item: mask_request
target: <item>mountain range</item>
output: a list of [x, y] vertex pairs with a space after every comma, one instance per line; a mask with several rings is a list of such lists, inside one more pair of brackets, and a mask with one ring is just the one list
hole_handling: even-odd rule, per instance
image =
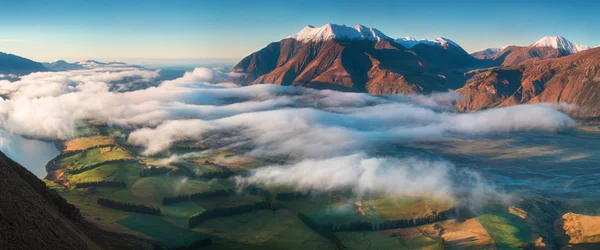
[[347, 91], [367, 92], [372, 94], [423, 93], [456, 90], [466, 97], [456, 105], [461, 111], [470, 111], [485, 108], [533, 102], [567, 102], [581, 107], [572, 115], [588, 118], [600, 115], [596, 110], [600, 110], [600, 100], [597, 87], [600, 77], [596, 77], [600, 60], [596, 55], [599, 50], [573, 43], [561, 36], [550, 36], [544, 37], [528, 46], [507, 46], [499, 48], [492, 48], [469, 54], [457, 42], [441, 37], [429, 40], [409, 37], [395, 39], [374, 28], [357, 25], [353, 27], [331, 24], [327, 24], [321, 27], [307, 26], [296, 34], [270, 44], [264, 48], [245, 57], [233, 68], [233, 72], [244, 73], [236, 82], [243, 85], [268, 83]]
[[[439, 37], [433, 39], [393, 38], [374, 28], [358, 25], [351, 27], [343, 25], [327, 24], [321, 27], [307, 26], [297, 33], [267, 46], [245, 57], [233, 67], [232, 72], [243, 73], [233, 81], [241, 85], [262, 84], [267, 83], [344, 91], [363, 92], [380, 95], [442, 92], [455, 89], [466, 98], [457, 103], [457, 109], [464, 111], [534, 102], [567, 102], [580, 107], [572, 114], [577, 117], [592, 118], [600, 116], [600, 100], [597, 87], [600, 79], [597, 75], [599, 70], [598, 48], [592, 48], [574, 43], [561, 36], [550, 36], [544, 37], [528, 46], [505, 46], [498, 48], [491, 48], [469, 54], [457, 43], [447, 38]], [[73, 63], [62, 61], [41, 64], [15, 55], [0, 53], [0, 73], [25, 74], [38, 71], [58, 71], [80, 69], [93, 65], [108, 64], [90, 60]]]
[[531, 59], [535, 60], [540, 59], [557, 58], [590, 49], [590, 47], [573, 43], [561, 36], [546, 36], [528, 46], [517, 46], [513, 45], [509, 46], [505, 46], [498, 48], [492, 48], [472, 53], [472, 56], [479, 59], [490, 60], [494, 62], [493, 65], [516, 65]]

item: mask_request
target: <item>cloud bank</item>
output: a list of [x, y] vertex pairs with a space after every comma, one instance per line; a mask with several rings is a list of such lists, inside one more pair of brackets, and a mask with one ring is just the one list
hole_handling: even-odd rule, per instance
[[[249, 155], [260, 157], [281, 157], [288, 160], [290, 164], [258, 169], [249, 176], [236, 178], [240, 184], [288, 185], [303, 190], [324, 191], [336, 189], [351, 189], [358, 193], [382, 192], [391, 195], [419, 194], [440, 196], [456, 194], [461, 188], [457, 185], [456, 170], [449, 162], [390, 154], [396, 146], [406, 142], [439, 139], [455, 136], [484, 136], [502, 133], [525, 132], [551, 132], [572, 125], [573, 121], [561, 111], [569, 107], [564, 105], [546, 104], [521, 105], [469, 113], [453, 112], [452, 103], [461, 97], [454, 92], [423, 95], [374, 96], [362, 93], [348, 93], [288, 86], [264, 85], [240, 86], [225, 82], [232, 74], [199, 67], [177, 79], [149, 84], [160, 76], [160, 72], [121, 64], [90, 64], [83, 69], [70, 71], [34, 73], [13, 81], [0, 81], [0, 94], [5, 97], [0, 103], [0, 128], [13, 134], [46, 139], [67, 139], [74, 136], [77, 122], [92, 119], [103, 121], [110, 125], [129, 129], [128, 143], [144, 148], [143, 154], [150, 155], [167, 152], [174, 142], [214, 140], [222, 146], [247, 148]], [[476, 177], [470, 183], [479, 183]]]

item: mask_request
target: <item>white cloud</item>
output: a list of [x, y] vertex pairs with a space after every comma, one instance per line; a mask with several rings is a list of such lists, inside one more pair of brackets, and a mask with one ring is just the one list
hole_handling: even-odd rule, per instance
[[[0, 81], [0, 93], [10, 98], [0, 101], [0, 128], [14, 134], [47, 139], [65, 139], [75, 135], [75, 122], [90, 119], [98, 119], [109, 124], [134, 129], [127, 137], [130, 144], [145, 147], [144, 153], [150, 155], [165, 151], [175, 142], [187, 140], [202, 141], [216, 133], [221, 144], [230, 147], [242, 146], [252, 148], [248, 153], [254, 156], [278, 156], [291, 161], [291, 165], [270, 167], [258, 170], [247, 178], [237, 179], [242, 183], [262, 183], [268, 185], [290, 185], [300, 189], [323, 190], [350, 188], [359, 193], [380, 192], [395, 194], [451, 195], [459, 191], [455, 168], [447, 162], [410, 158], [396, 159], [382, 156], [382, 152], [404, 142], [440, 139], [451, 136], [483, 136], [492, 134], [531, 131], [551, 132], [570, 125], [574, 122], [560, 110], [569, 109], [568, 105], [539, 104], [523, 105], [469, 113], [455, 113], [452, 108], [452, 102], [460, 98], [455, 92], [439, 93], [427, 96], [413, 95], [374, 96], [362, 93], [347, 93], [287, 86], [265, 85], [239, 86], [225, 82], [231, 74], [199, 68], [179, 78], [151, 87], [128, 89], [142, 81], [152, 81], [158, 77], [159, 72], [115, 64], [86, 63], [86, 69], [61, 72], [44, 72], [27, 75], [14, 82]], [[481, 182], [476, 175], [469, 172], [460, 176], [474, 185]], [[175, 161], [186, 156], [173, 156], [164, 162]], [[122, 84], [127, 85], [125, 89], [118, 87]]]

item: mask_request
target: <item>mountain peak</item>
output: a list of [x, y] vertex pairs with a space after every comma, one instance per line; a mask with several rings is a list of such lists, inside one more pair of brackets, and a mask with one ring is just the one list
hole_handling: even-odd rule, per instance
[[360, 24], [353, 27], [349, 27], [345, 25], [339, 25], [329, 23], [317, 28], [313, 26], [309, 25], [304, 28], [298, 33], [289, 37], [304, 42], [319, 42], [327, 40], [390, 40], [390, 38], [377, 29], [367, 27]]
[[568, 52], [569, 53], [576, 53], [585, 50], [590, 49], [590, 47], [573, 43], [561, 36], [546, 36], [531, 45], [531, 47], [550, 47]]
[[418, 44], [436, 45], [437, 46], [447, 47], [449, 45], [455, 46], [462, 49], [457, 43], [449, 39], [442, 37], [438, 37], [432, 40], [422, 39], [419, 40], [409, 36], [408, 36], [404, 38], [395, 39], [395, 43], [396, 42], [410, 49], [411, 48]]

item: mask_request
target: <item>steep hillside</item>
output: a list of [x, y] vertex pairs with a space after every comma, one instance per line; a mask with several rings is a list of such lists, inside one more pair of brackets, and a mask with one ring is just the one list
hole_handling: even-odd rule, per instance
[[134, 249], [153, 248], [151, 244], [130, 236], [121, 235], [104, 231], [86, 222], [82, 218], [78, 208], [68, 203], [55, 192], [47, 188], [45, 184], [29, 171], [0, 152], [0, 195], [2, 202], [0, 202], [0, 249], [46, 249], [50, 248], [59, 249]]
[[559, 58], [527, 62], [517, 66], [499, 67], [479, 72], [469, 79], [464, 87], [458, 90], [466, 99], [457, 103], [457, 107], [461, 110], [467, 111], [498, 106], [506, 106], [524, 103], [549, 102], [554, 103], [564, 102], [579, 106], [576, 110], [571, 111], [574, 116], [581, 118], [596, 118], [600, 116], [600, 47]]
[[273, 43], [241, 60], [232, 71], [245, 74], [238, 82], [242, 84], [257, 84], [268, 83], [361, 92], [377, 94], [412, 93], [426, 93], [434, 91], [444, 91], [462, 86], [464, 79], [461, 69], [476, 65], [479, 61], [472, 57], [455, 43], [442, 37], [435, 40], [393, 40], [377, 30], [358, 25], [353, 28], [335, 25], [327, 25], [319, 28], [308, 26], [299, 33], [286, 39]]

